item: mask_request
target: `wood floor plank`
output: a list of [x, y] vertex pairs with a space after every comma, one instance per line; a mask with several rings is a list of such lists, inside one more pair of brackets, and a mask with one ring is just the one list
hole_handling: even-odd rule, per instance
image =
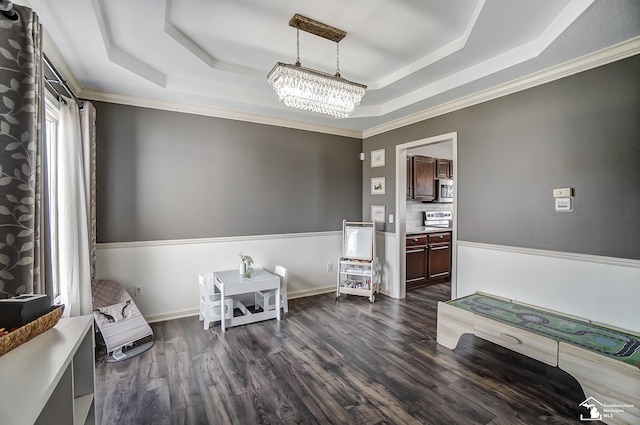
[[[361, 369], [352, 367], [353, 363], [348, 360], [333, 364], [322, 361], [307, 344], [301, 343], [296, 346], [286, 347], [291, 351], [296, 352], [297, 361], [303, 364], [304, 368], [313, 372], [327, 385], [331, 386], [337, 400], [351, 412], [358, 422], [363, 415], [369, 418], [377, 417], [385, 418], [388, 413], [402, 411], [395, 406], [390, 405], [387, 400], [392, 398], [390, 394], [380, 386], [375, 385], [372, 374], [363, 373]], [[412, 423], [413, 419], [407, 414], [406, 423]], [[370, 411], [365, 415], [360, 412], [366, 408]], [[295, 337], [290, 337], [289, 342], [296, 339]], [[378, 423], [372, 419], [369, 423]]]
[[359, 392], [354, 390], [354, 386], [359, 378], [348, 374], [349, 367], [344, 365], [349, 363], [341, 360], [336, 363], [328, 363], [319, 359], [317, 355], [310, 349], [297, 349], [295, 359], [292, 359], [294, 369], [304, 372], [320, 383], [332, 394], [332, 398], [343, 408], [350, 412], [356, 423], [364, 423], [369, 424], [378, 422], [384, 417], [378, 413], [377, 408], [370, 403], [368, 399]]
[[155, 346], [137, 357], [118, 363], [107, 363], [99, 356], [96, 365], [96, 408], [105, 425], [156, 424], [354, 424], [363, 425], [406, 424], [515, 424], [545, 423], [564, 424], [579, 423], [580, 404], [585, 396], [576, 380], [562, 371], [469, 335], [464, 335], [455, 351], [436, 344], [437, 302], [450, 299], [448, 283], [411, 290], [402, 301], [379, 295], [373, 305], [364, 297], [327, 295], [289, 300], [289, 312], [280, 322], [272, 320], [231, 328], [224, 334], [217, 323], [204, 331], [197, 316], [153, 324]]
[[171, 425], [174, 423], [172, 419], [172, 413], [170, 409], [170, 393], [168, 385], [160, 387], [147, 391], [141, 395], [141, 404], [144, 410], [144, 414], [142, 418], [136, 415], [137, 419], [141, 425], [151, 424], [158, 425]]

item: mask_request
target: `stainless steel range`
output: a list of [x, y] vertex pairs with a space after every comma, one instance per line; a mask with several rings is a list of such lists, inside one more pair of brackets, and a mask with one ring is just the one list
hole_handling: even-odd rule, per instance
[[445, 228], [452, 228], [452, 212], [448, 211], [427, 211], [423, 213], [423, 218], [424, 226], [430, 227]]

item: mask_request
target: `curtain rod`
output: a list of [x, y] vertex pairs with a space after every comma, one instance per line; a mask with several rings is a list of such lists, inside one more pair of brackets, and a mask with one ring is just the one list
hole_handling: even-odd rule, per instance
[[5, 16], [8, 20], [14, 21], [18, 19], [18, 16], [16, 12], [13, 7], [13, 3], [11, 1], [7, 0], [0, 0], [0, 13]]
[[[59, 84], [81, 109], [83, 108], [82, 103], [69, 86], [66, 81], [43, 52], [43, 61], [45, 64], [54, 75], [55, 79], [49, 79], [44, 76], [45, 83], [60, 96], [64, 95], [60, 91], [54, 84]], [[7, 0], [0, 0], [0, 13], [10, 20], [17, 20], [17, 14], [11, 1]]]
[[56, 80], [51, 80], [45, 77], [45, 82], [59, 95], [64, 95], [52, 84], [59, 84], [67, 93], [74, 101], [78, 106], [81, 110], [83, 107], [82, 103], [69, 86], [67, 82], [57, 70], [45, 54], [43, 52], [43, 60], [46, 65], [53, 74]]

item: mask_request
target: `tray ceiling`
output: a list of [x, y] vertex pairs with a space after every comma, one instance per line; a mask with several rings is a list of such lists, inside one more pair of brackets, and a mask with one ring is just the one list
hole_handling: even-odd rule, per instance
[[[190, 0], [69, 0], [61, 1], [27, 0], [15, 2], [28, 5], [37, 11], [48, 34], [44, 50], [70, 81], [80, 97], [170, 109], [302, 127], [315, 126], [362, 132], [526, 76], [640, 35], [640, 25], [620, 10], [634, 8], [633, 2], [614, 2], [599, 0], [446, 0], [412, 1], [371, 0], [355, 2], [338, 1]], [[265, 77], [277, 61], [295, 63], [296, 31], [287, 24], [296, 12], [348, 32], [340, 44], [340, 70], [343, 77], [370, 87], [355, 114], [347, 119], [334, 119], [288, 108], [278, 101]], [[302, 65], [335, 74], [336, 44], [301, 31], [300, 52]], [[604, 27], [602, 20], [613, 18], [625, 21]]]

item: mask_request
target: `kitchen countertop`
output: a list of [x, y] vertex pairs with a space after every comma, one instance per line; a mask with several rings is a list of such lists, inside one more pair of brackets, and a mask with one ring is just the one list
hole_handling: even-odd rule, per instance
[[431, 227], [427, 226], [420, 226], [422, 227], [417, 227], [407, 228], [406, 233], [406, 235], [422, 234], [431, 233], [444, 232], [448, 231], [452, 231], [452, 228]]

